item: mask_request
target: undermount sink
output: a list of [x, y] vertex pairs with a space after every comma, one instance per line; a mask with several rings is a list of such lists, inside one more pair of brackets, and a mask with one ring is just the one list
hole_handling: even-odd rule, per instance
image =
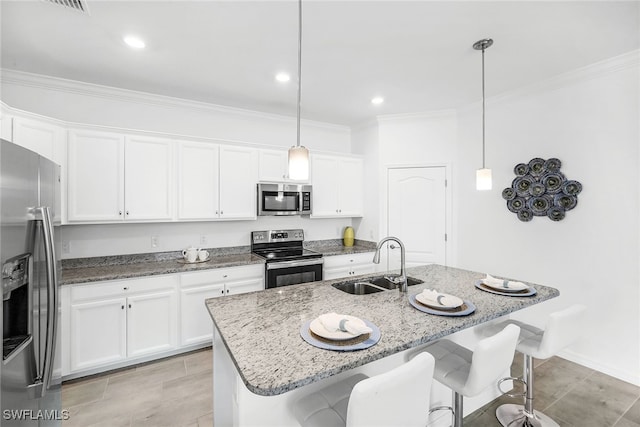
[[333, 284], [332, 286], [344, 292], [355, 295], [362, 295], [380, 292], [386, 290], [386, 289], [373, 285], [373, 284], [361, 281], [342, 282]]
[[[399, 276], [380, 276], [372, 278], [353, 281], [349, 281], [332, 284], [333, 287], [347, 293], [354, 295], [363, 295], [380, 292], [387, 290], [397, 289], [398, 285], [397, 280], [399, 280]], [[410, 277], [407, 277], [407, 282], [408, 286], [419, 284], [424, 282], [422, 280]]]

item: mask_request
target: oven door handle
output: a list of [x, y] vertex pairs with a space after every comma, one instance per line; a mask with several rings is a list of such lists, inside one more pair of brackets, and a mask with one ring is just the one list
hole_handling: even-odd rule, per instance
[[323, 265], [323, 258], [315, 258], [310, 260], [295, 260], [278, 262], [266, 263], [266, 269], [269, 270], [287, 268], [304, 266], [317, 265]]

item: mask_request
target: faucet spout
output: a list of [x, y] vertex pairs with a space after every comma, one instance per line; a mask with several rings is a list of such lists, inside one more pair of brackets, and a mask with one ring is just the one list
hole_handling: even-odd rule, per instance
[[400, 292], [406, 293], [408, 288], [407, 281], [405, 265], [405, 246], [398, 237], [389, 236], [382, 239], [377, 245], [375, 255], [374, 253], [373, 263], [380, 264], [380, 251], [383, 245], [389, 241], [393, 241], [399, 244], [401, 251], [401, 268], [400, 272], [401, 278], [401, 282], [398, 288]]

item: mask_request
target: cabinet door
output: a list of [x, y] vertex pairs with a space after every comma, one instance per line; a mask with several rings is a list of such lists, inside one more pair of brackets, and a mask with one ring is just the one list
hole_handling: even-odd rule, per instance
[[288, 152], [285, 150], [259, 150], [259, 181], [283, 181], [288, 179], [287, 171], [288, 167]]
[[170, 140], [144, 137], [126, 137], [125, 152], [125, 218], [129, 220], [168, 220], [173, 218], [172, 206], [173, 184], [173, 159], [172, 150], [173, 146]]
[[80, 221], [92, 222], [105, 221], [118, 221], [124, 219], [124, 137], [118, 134], [89, 131], [70, 131], [68, 145], [68, 175], [67, 214], [69, 222]]
[[191, 288], [181, 290], [181, 345], [183, 346], [211, 341], [212, 337], [212, 325], [211, 318], [205, 305], [205, 300], [209, 298], [220, 297], [224, 295], [224, 285], [220, 283], [210, 285]]
[[61, 152], [60, 147], [64, 142], [64, 128], [48, 123], [36, 120], [19, 117], [13, 117], [13, 130], [12, 134], [14, 143], [33, 151], [59, 164], [64, 164], [59, 154]]
[[257, 149], [222, 145], [220, 149], [220, 219], [256, 219], [257, 184], [258, 178]]
[[177, 341], [177, 300], [175, 290], [129, 297], [127, 299], [127, 357], [133, 357], [170, 350], [176, 347]]
[[[312, 158], [311, 173], [313, 189], [313, 198], [312, 203], [313, 217], [325, 217], [330, 216], [334, 217], [339, 215], [337, 201], [338, 203], [337, 193], [339, 182], [338, 162], [336, 158], [331, 156], [315, 155]], [[342, 185], [349, 185], [345, 181]]]
[[350, 276], [350, 270], [351, 272], [350, 266], [344, 266], [342, 267], [324, 267], [323, 274], [323, 280], [331, 280]]
[[126, 298], [114, 298], [71, 305], [70, 314], [70, 366], [72, 372], [121, 361], [126, 359]]
[[338, 207], [339, 215], [353, 217], [363, 215], [364, 170], [362, 159], [340, 159], [338, 166], [338, 170], [340, 177], [340, 184], [337, 188], [338, 198]]
[[210, 219], [218, 217], [219, 204], [219, 147], [215, 144], [179, 142], [178, 185], [178, 219]]
[[256, 291], [264, 290], [264, 277], [262, 276], [256, 278], [238, 281], [226, 283], [226, 295], [233, 295], [251, 292]]

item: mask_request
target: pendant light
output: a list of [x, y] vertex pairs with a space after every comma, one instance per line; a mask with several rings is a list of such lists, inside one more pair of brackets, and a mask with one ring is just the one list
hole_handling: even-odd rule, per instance
[[476, 190], [492, 190], [492, 176], [491, 169], [485, 168], [485, 93], [484, 58], [485, 50], [494, 44], [492, 39], [482, 39], [473, 44], [473, 49], [482, 51], [482, 168], [476, 171]]
[[309, 150], [300, 144], [301, 119], [300, 115], [301, 95], [301, 63], [302, 29], [302, 0], [298, 0], [298, 5], [298, 83], [297, 106], [297, 136], [296, 145], [291, 147], [288, 152], [288, 175], [290, 179], [297, 180], [307, 180], [309, 177]]

